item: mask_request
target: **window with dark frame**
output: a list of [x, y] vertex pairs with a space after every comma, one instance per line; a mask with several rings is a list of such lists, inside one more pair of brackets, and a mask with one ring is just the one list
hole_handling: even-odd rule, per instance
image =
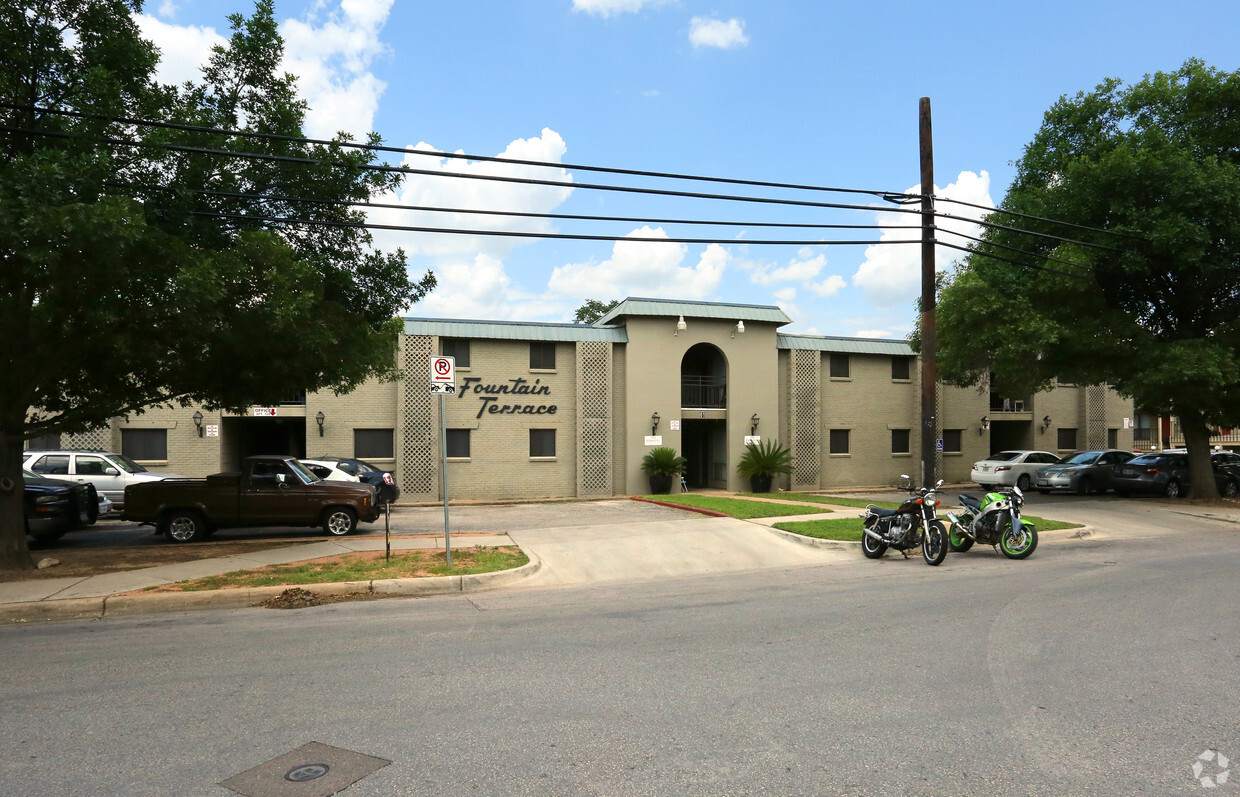
[[554, 429], [529, 429], [530, 447], [530, 457], [556, 457], [556, 437]]
[[892, 358], [891, 365], [891, 379], [897, 381], [906, 381], [911, 379], [911, 358], [907, 357], [898, 356]]
[[1060, 450], [1075, 450], [1077, 447], [1077, 428], [1066, 428], [1060, 427], [1057, 431], [1057, 448]]
[[960, 453], [962, 450], [962, 429], [944, 429], [942, 433], [943, 435], [943, 449], [944, 453]]
[[1115, 449], [1119, 447], [1118, 442], [1118, 436], [1119, 430], [1116, 428], [1110, 428], [1107, 432], [1107, 437], [1108, 441], [1107, 446], [1109, 448]]
[[167, 429], [138, 428], [121, 428], [121, 453], [133, 460], [142, 461], [164, 461], [168, 460], [167, 451]]
[[830, 356], [829, 377], [833, 378], [850, 378], [850, 355], [832, 353]]
[[27, 441], [26, 450], [59, 450], [61, 447], [61, 436], [58, 432], [37, 437]]
[[554, 370], [556, 366], [555, 346], [554, 342], [535, 341], [530, 343], [530, 368], [541, 370]]
[[850, 429], [832, 429], [829, 433], [829, 454], [846, 454], [850, 453], [849, 447], [850, 443]]
[[891, 429], [891, 452], [894, 454], [907, 454], [911, 453], [910, 444], [910, 429]]
[[373, 459], [385, 460], [394, 458], [394, 429], [354, 429], [354, 458], [366, 460]]
[[458, 338], [440, 338], [440, 355], [454, 358], [454, 368], [470, 368], [470, 340]]
[[448, 429], [446, 441], [447, 447], [447, 457], [452, 458], [468, 458], [471, 456], [470, 449], [470, 429]]

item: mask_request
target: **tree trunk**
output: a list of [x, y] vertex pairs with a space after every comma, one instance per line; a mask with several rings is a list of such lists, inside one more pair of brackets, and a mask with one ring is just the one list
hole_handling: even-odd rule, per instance
[[1179, 415], [1188, 454], [1191, 477], [1191, 484], [1187, 497], [1191, 499], [1204, 500], [1219, 500], [1220, 496], [1214, 477], [1210, 447], [1210, 429], [1197, 413], [1188, 412]]
[[25, 525], [23, 499], [24, 484], [21, 471], [23, 440], [21, 432], [0, 426], [0, 570], [18, 570], [33, 569], [34, 565], [29, 553]]

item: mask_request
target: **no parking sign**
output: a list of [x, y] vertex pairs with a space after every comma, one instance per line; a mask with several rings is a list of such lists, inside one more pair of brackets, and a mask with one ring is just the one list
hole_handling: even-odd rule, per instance
[[435, 356], [430, 359], [430, 389], [432, 393], [455, 394], [455, 362], [454, 357], [446, 356]]

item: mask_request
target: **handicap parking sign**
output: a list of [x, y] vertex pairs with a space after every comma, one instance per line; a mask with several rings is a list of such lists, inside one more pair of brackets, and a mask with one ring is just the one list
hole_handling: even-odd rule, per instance
[[942, 439], [938, 439], [936, 442], [936, 452], [944, 452], [944, 443]]

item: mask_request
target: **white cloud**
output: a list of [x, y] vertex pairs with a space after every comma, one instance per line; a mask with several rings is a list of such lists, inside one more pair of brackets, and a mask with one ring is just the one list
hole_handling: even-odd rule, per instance
[[157, 11], [157, 15], [165, 19], [172, 19], [176, 14], [178, 8], [172, 0], [164, 0]]
[[601, 263], [590, 262], [561, 266], [554, 269], [549, 281], [549, 291], [553, 295], [582, 299], [592, 297], [623, 297], [631, 295], [644, 295], [689, 299], [702, 299], [712, 296], [718, 287], [730, 258], [728, 251], [718, 244], [709, 244], [695, 265], [683, 265], [688, 247], [682, 244], [639, 241], [635, 239], [664, 239], [668, 237], [662, 228], [644, 226], [614, 244], [611, 258]]
[[509, 279], [500, 260], [485, 254], [478, 254], [471, 260], [462, 260], [444, 263], [434, 268], [438, 282], [436, 289], [422, 300], [418, 308], [418, 315], [460, 318], [507, 318]]
[[634, 13], [639, 11], [644, 7], [649, 6], [653, 7], [664, 4], [668, 0], [573, 0], [573, 10], [607, 18], [625, 13]]
[[[428, 175], [407, 175], [396, 196], [388, 195], [375, 201], [427, 207], [545, 213], [552, 211], [571, 196], [572, 188]], [[480, 252], [502, 261], [516, 247], [536, 239], [530, 238], [375, 231], [376, 245], [383, 249], [403, 247], [408, 254], [438, 257], [470, 255]], [[472, 214], [390, 210], [372, 210], [369, 215], [370, 222], [381, 224], [457, 229], [482, 229], [542, 233], [555, 232], [551, 220]], [[571, 182], [573, 176], [562, 169], [408, 154], [401, 165], [444, 174], [463, 174], [526, 178]], [[567, 151], [566, 142], [553, 130], [544, 127], [539, 137], [513, 140], [498, 156], [505, 158], [557, 163]], [[437, 153], [442, 151], [422, 142], [409, 149]]]
[[887, 330], [881, 329], [865, 329], [857, 331], [852, 337], [889, 339], [900, 339], [904, 336], [894, 334]]
[[757, 284], [767, 286], [783, 282], [793, 281], [807, 283], [815, 278], [826, 265], [827, 260], [825, 254], [812, 255], [803, 251], [799, 256], [802, 260], [794, 257], [786, 266], [780, 267], [769, 264], [754, 264], [751, 276], [751, 281]]
[[[157, 81], [168, 84], [178, 84], [201, 78], [201, 68], [206, 62], [213, 46], [226, 44], [226, 39], [213, 29], [206, 27], [173, 25], [145, 14], [137, 14], [134, 18], [143, 37], [157, 45], [161, 55], [155, 76]], [[159, 13], [164, 14], [164, 6]]]
[[714, 47], [722, 49], [746, 46], [750, 40], [744, 34], [744, 21], [736, 18], [732, 18], [725, 22], [717, 19], [702, 17], [694, 17], [691, 22], [689, 37], [690, 41], [695, 48], [702, 47]]
[[[852, 278], [853, 285], [861, 288], [865, 299], [880, 308], [887, 309], [911, 304], [920, 294], [921, 284], [920, 247], [917, 243], [876, 245], [866, 248], [865, 258]], [[994, 204], [989, 194], [990, 175], [985, 171], [978, 173], [964, 171], [959, 174], [955, 182], [941, 189], [936, 188], [936, 195], [994, 208]], [[986, 210], [939, 202], [936, 211], [952, 213], [965, 219], [937, 218], [938, 238], [965, 246], [969, 241], [947, 233], [953, 231], [977, 237], [981, 227], [972, 221], [986, 216]], [[878, 222], [882, 226], [918, 224], [920, 219], [915, 215], [879, 211]], [[961, 258], [964, 253], [942, 246], [936, 246], [936, 270], [946, 271], [952, 262]], [[882, 241], [920, 240], [920, 232], [916, 230], [885, 229], [880, 237]], [[917, 193], [921, 188], [915, 185], [908, 193]]]
[[817, 296], [825, 298], [833, 296], [837, 294], [846, 287], [847, 283], [841, 275], [831, 275], [825, 279], [819, 282], [814, 282], [808, 283], [805, 287]]

